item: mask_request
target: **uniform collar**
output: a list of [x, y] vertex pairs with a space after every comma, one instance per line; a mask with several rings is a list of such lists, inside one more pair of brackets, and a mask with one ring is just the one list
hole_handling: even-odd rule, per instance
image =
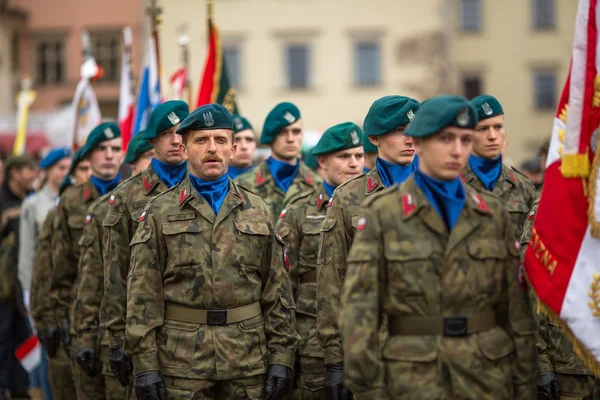
[[325, 188], [323, 183], [319, 183], [316, 187], [315, 193], [316, 199], [317, 210], [320, 211], [326, 207], [330, 199], [330, 197], [327, 192]]
[[224, 219], [237, 207], [246, 203], [236, 183], [229, 179], [229, 189], [218, 215], [215, 215], [211, 207], [193, 187], [187, 174], [185, 180], [176, 188], [179, 195], [180, 210], [190, 206], [194, 208], [205, 218], [215, 225]]
[[365, 193], [366, 195], [383, 190], [385, 187], [382, 180], [377, 168], [374, 168], [365, 175], [366, 181]]
[[93, 201], [97, 198], [101, 196], [100, 195], [98, 191], [91, 181], [92, 180], [88, 180], [82, 184], [82, 189], [83, 199], [85, 203], [89, 203]]
[[[498, 195], [502, 194], [508, 190], [517, 186], [517, 183], [512, 169], [502, 164], [502, 170], [494, 189], [491, 193]], [[484, 191], [485, 189], [473, 171], [469, 163], [467, 164], [461, 173], [461, 178], [463, 182], [467, 183], [479, 191]]]
[[165, 190], [168, 189], [165, 184], [161, 181], [156, 172], [152, 166], [152, 164], [149, 164], [148, 168], [141, 172], [141, 179], [144, 193], [147, 197], [154, 189], [160, 185], [164, 186]]
[[[259, 187], [267, 184], [274, 179], [273, 178], [265, 159], [255, 168], [255, 178], [256, 186]], [[299, 169], [292, 183], [299, 181], [308, 187], [314, 187], [315, 183], [310, 170], [302, 161], [299, 161], [300, 165]]]

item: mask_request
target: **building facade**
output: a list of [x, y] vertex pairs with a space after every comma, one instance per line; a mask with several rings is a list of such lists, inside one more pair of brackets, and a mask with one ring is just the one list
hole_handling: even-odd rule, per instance
[[0, 0], [0, 110], [4, 110], [7, 112], [14, 112], [16, 109], [16, 98], [20, 85], [20, 67], [19, 40], [21, 31], [24, 29], [28, 19], [28, 14], [24, 9], [17, 7], [8, 0]]

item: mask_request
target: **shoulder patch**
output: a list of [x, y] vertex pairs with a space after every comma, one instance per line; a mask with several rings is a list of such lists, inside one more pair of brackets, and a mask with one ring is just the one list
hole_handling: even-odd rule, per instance
[[289, 260], [286, 249], [284, 247], [283, 252], [283, 260], [285, 268], [289, 271], [291, 271], [292, 270], [291, 265], [289, 261]]
[[411, 193], [407, 193], [402, 196], [403, 206], [404, 215], [405, 217], [410, 215], [416, 208], [416, 203], [415, 203], [413, 195]]
[[460, 180], [461, 178], [462, 182], [466, 183], [468, 180], [468, 179], [461, 171], [460, 176]]
[[283, 209], [280, 214], [279, 217], [279, 218], [283, 218], [285, 217], [287, 213], [287, 209]]
[[322, 193], [320, 193], [317, 198], [317, 208], [320, 208], [322, 206], [323, 202], [323, 197]]
[[152, 181], [147, 179], [148, 178], [144, 176], [142, 179], [142, 182], [144, 186], [146, 192], [147, 191], [148, 191], [152, 185], [153, 183]]
[[364, 217], [360, 217], [357, 222], [356, 230], [359, 231], [363, 231], [366, 227], [366, 218]]
[[188, 194], [186, 189], [182, 189], [180, 193], [180, 204], [182, 204], [190, 195]]
[[114, 204], [115, 200], [115, 195], [113, 194], [112, 193], [109, 200], [109, 204], [112, 205]]
[[143, 211], [141, 215], [140, 214], [139, 222], [141, 222], [145, 220], [146, 211]]
[[265, 178], [262, 177], [260, 173], [261, 172], [257, 170], [256, 173], [256, 184], [259, 185], [260, 185], [265, 182]]
[[312, 176], [310, 172], [307, 172], [306, 174], [306, 178], [305, 178], [307, 183], [312, 186], [313, 184], [314, 186], [314, 182]]
[[83, 188], [83, 194], [84, 200], [88, 200], [91, 195], [91, 193], [87, 185], [84, 185]]
[[367, 190], [368, 192], [372, 192], [378, 185], [378, 182], [374, 181], [373, 177], [369, 177], [367, 181]]
[[92, 217], [89, 213], [87, 216], [86, 214], [85, 223], [88, 224], [91, 222]]
[[475, 193], [473, 194], [473, 198], [475, 201], [478, 209], [479, 209], [486, 212], [491, 212], [484, 200], [482, 198], [480, 194]]
[[327, 207], [331, 207], [333, 202], [334, 196], [332, 196], [329, 200], [327, 206]]
[[536, 211], [534, 208], [533, 211], [532, 209], [528, 215], [527, 219], [530, 220], [534, 220]]

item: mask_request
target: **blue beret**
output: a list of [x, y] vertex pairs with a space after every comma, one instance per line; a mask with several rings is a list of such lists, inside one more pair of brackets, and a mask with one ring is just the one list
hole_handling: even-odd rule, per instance
[[157, 106], [152, 112], [149, 117], [145, 132], [145, 139], [149, 140], [172, 127], [179, 124], [190, 114], [188, 105], [186, 102], [179, 100], [175, 100], [171, 101], [168, 101]]
[[233, 116], [232, 114], [233, 122], [233, 127], [234, 133], [237, 133], [244, 130], [253, 130], [252, 126], [247, 119], [239, 115], [235, 114]]
[[362, 147], [364, 134], [360, 128], [356, 124], [349, 122], [338, 124], [326, 130], [319, 140], [316, 146], [311, 150], [311, 154], [315, 156], [333, 153], [339, 151], [358, 147]]
[[82, 153], [82, 159], [86, 157], [96, 146], [102, 142], [110, 140], [121, 137], [121, 132], [119, 127], [116, 123], [112, 122], [104, 122], [94, 128], [89, 135], [84, 145], [81, 149]]
[[408, 126], [404, 132], [405, 135], [416, 137], [426, 137], [434, 134], [449, 126], [467, 129], [474, 129], [478, 121], [476, 110], [468, 100], [462, 97], [454, 95], [444, 95], [435, 97], [425, 101], [421, 106], [419, 112], [414, 119]]
[[41, 160], [39, 165], [41, 169], [46, 169], [51, 167], [61, 160], [67, 158], [71, 156], [71, 149], [64, 147], [60, 147], [62, 148], [57, 148], [53, 149]]
[[366, 153], [376, 153], [378, 152], [378, 148], [369, 140], [367, 135], [365, 133], [364, 138], [364, 142], [363, 146], [365, 154]]
[[365, 134], [369, 136], [380, 136], [392, 132], [401, 126], [408, 125], [415, 116], [420, 107], [420, 103], [412, 98], [401, 96], [385, 96], [375, 101], [371, 106], [364, 121], [363, 126]]
[[283, 102], [276, 105], [269, 113], [266, 118], [263, 128], [260, 140], [260, 144], [271, 144], [275, 139], [275, 138], [283, 128], [296, 122], [301, 116], [299, 109], [294, 104], [287, 102]]
[[128, 164], [132, 164], [136, 162], [142, 154], [154, 147], [145, 139], [145, 131], [143, 130], [133, 136], [129, 143], [127, 147], [127, 151], [123, 162]]
[[498, 100], [494, 97], [490, 95], [481, 95], [476, 97], [471, 100], [471, 104], [475, 107], [478, 115], [479, 121], [499, 115], [505, 114], [504, 113], [502, 106]]
[[182, 134], [188, 131], [224, 129], [233, 130], [233, 120], [231, 114], [225, 107], [220, 104], [207, 104], [196, 109], [185, 118], [177, 131], [178, 134]]

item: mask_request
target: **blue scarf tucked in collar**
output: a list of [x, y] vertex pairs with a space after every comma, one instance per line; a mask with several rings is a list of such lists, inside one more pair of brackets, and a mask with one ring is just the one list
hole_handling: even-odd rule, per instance
[[451, 181], [443, 181], [434, 179], [417, 170], [414, 174], [415, 183], [419, 187], [433, 207], [434, 207], [444, 222], [448, 230], [451, 231], [459, 217], [466, 202], [466, 192], [464, 187], [460, 178], [457, 178]]
[[486, 190], [491, 191], [493, 190], [501, 174], [502, 168], [502, 157], [500, 156], [494, 159], [481, 158], [481, 157], [470, 155], [469, 159], [469, 163], [474, 173], [484, 186]]
[[285, 162], [280, 161], [276, 160], [272, 157], [269, 157], [266, 161], [268, 167], [271, 173], [276, 184], [281, 188], [284, 193], [286, 193], [293, 181], [300, 167], [300, 160], [297, 161], [296, 165], [292, 165]]
[[118, 185], [120, 181], [120, 172], [116, 177], [110, 180], [104, 180], [100, 178], [94, 176], [90, 176], [90, 179], [95, 188], [97, 189], [101, 196], [115, 189]]
[[196, 190], [209, 204], [217, 216], [226, 196], [229, 188], [229, 178], [227, 174], [224, 174], [219, 178], [213, 181], [207, 181], [195, 176], [190, 173], [189, 177], [192, 185]]
[[325, 189], [327, 193], [330, 198], [333, 196], [334, 191], [336, 188], [336, 186], [331, 185], [325, 181], [323, 181], [323, 184]]
[[255, 167], [251, 166], [244, 168], [237, 167], [230, 165], [228, 167], [228, 175], [232, 180], [243, 173], [249, 171]]
[[381, 177], [383, 183], [385, 187], [388, 187], [396, 184], [400, 184], [406, 180], [416, 169], [413, 163], [404, 166], [390, 163], [378, 157], [376, 161], [376, 167]]
[[366, 168], [368, 167], [363, 167], [363, 173], [367, 173], [370, 172], [370, 169]]
[[187, 170], [187, 162], [183, 161], [182, 163], [176, 164], [170, 164], [162, 162], [152, 157], [151, 165], [161, 181], [169, 188], [171, 188], [176, 185], [182, 182], [186, 176]]

